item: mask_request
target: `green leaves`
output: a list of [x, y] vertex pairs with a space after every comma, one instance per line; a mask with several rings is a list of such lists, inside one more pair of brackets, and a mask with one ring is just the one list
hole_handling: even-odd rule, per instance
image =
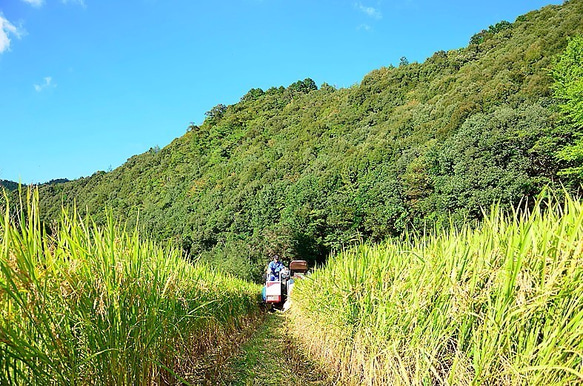
[[555, 98], [558, 99], [560, 108], [563, 113], [572, 120], [575, 125], [583, 126], [583, 36], [578, 36], [570, 39], [566, 49], [560, 57], [553, 70], [552, 74], [554, 81], [553, 87]]
[[567, 166], [560, 171], [561, 175], [574, 178], [578, 181], [583, 180], [583, 129], [583, 36], [578, 36], [569, 40], [569, 43], [553, 69], [552, 74], [554, 81], [553, 87], [554, 95], [558, 102], [558, 107], [566, 119], [565, 125], [572, 129], [572, 142], [556, 153], [558, 159], [566, 162]]
[[206, 112], [205, 111], [205, 116], [208, 118], [211, 123], [216, 123], [223, 117], [228, 107], [223, 104], [219, 104], [215, 106], [210, 110]]
[[307, 78], [302, 81], [298, 81], [294, 83], [293, 83], [287, 88], [293, 92], [308, 93], [311, 91], [317, 90], [317, 87], [314, 81], [310, 78]]

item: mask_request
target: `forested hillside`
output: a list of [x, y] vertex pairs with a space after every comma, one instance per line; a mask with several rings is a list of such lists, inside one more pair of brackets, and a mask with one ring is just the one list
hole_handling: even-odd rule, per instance
[[12, 181], [6, 180], [0, 180], [0, 187], [6, 188], [8, 190], [13, 190], [18, 189], [18, 183]]
[[98, 222], [106, 219], [104, 208], [108, 207], [116, 218], [138, 221], [147, 233], [160, 240], [171, 240], [192, 256], [210, 260], [239, 275], [255, 278], [270, 253], [322, 262], [330, 251], [363, 240], [377, 241], [400, 234], [404, 229], [446, 220], [452, 215], [460, 221], [479, 220], [482, 208], [494, 203], [515, 204], [538, 193], [547, 184], [577, 190], [580, 174], [577, 142], [583, 119], [569, 113], [569, 92], [561, 93], [561, 76], [575, 76], [557, 64], [571, 37], [583, 34], [583, 0], [571, 0], [560, 6], [549, 6], [522, 16], [512, 23], [503, 21], [468, 38], [470, 44], [462, 49], [437, 52], [423, 63], [402, 63], [397, 67], [390, 66], [372, 71], [357, 85], [339, 90], [325, 83], [319, 87], [309, 78], [285, 87], [251, 90], [234, 105], [212, 107], [202, 125], [191, 125], [185, 135], [165, 147], [134, 156], [118, 169], [69, 182], [41, 186], [42, 212], [55, 219], [62, 205], [76, 203], [79, 208], [86, 208]]

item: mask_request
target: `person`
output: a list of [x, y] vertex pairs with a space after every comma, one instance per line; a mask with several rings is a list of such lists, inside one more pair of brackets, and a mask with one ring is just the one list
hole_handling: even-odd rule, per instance
[[268, 271], [267, 274], [270, 281], [278, 280], [281, 270], [285, 267], [283, 263], [279, 260], [279, 256], [278, 255], [274, 255], [273, 260], [269, 263], [268, 267]]

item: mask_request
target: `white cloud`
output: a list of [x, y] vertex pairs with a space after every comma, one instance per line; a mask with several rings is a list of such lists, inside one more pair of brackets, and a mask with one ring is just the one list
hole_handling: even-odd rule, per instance
[[355, 7], [360, 11], [367, 15], [368, 16], [377, 19], [381, 19], [382, 17], [382, 13], [377, 9], [373, 7], [363, 5], [361, 2], [357, 2], [356, 4], [355, 2]]
[[52, 83], [52, 77], [48, 76], [50, 77], [45, 77], [43, 80], [45, 81], [40, 84], [34, 84], [34, 88], [37, 92], [41, 92], [46, 89], [48, 88], [52, 88], [56, 87], [56, 84]]
[[75, 4], [79, 5], [83, 7], [87, 7], [86, 6], [85, 0], [62, 0], [60, 1], [64, 4]]
[[357, 30], [361, 30], [370, 31], [372, 29], [370, 25], [366, 24], [362, 24], [357, 27]]
[[19, 39], [25, 33], [23, 29], [15, 26], [9, 21], [5, 17], [0, 11], [0, 54], [10, 49], [11, 35]]
[[21, 0], [35, 7], [40, 7], [44, 2], [44, 0]]

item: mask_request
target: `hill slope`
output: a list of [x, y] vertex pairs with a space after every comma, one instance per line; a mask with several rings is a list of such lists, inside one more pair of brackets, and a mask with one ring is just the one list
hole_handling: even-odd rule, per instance
[[0, 188], [5, 188], [8, 190], [14, 190], [18, 189], [18, 183], [8, 180], [0, 180]]
[[243, 276], [256, 278], [267, 254], [279, 253], [288, 258], [296, 256], [322, 262], [331, 250], [363, 239], [375, 241], [399, 234], [407, 227], [446, 219], [451, 215], [463, 221], [481, 218], [480, 208], [496, 201], [511, 205], [538, 192], [543, 185], [561, 182], [556, 172], [564, 166], [555, 156], [556, 149], [571, 142], [571, 133], [557, 134], [558, 113], [553, 108], [550, 69], [556, 56], [566, 47], [568, 37], [583, 33], [583, 0], [571, 0], [560, 6], [549, 6], [519, 17], [514, 23], [501, 22], [473, 36], [467, 48], [437, 52], [425, 62], [378, 69], [368, 74], [359, 85], [339, 90], [324, 83], [319, 89], [310, 78], [285, 87], [251, 90], [235, 105], [213, 107], [201, 127], [192, 124], [187, 133], [162, 149], [154, 149], [133, 157], [117, 169], [74, 181], [40, 187], [44, 212], [55, 217], [62, 203], [77, 201], [78, 207], [86, 207], [97, 220], [105, 218], [102, 208], [109, 207], [115, 216], [134, 222], [139, 210], [140, 224], [157, 239], [171, 239], [192, 255], [201, 255]]

